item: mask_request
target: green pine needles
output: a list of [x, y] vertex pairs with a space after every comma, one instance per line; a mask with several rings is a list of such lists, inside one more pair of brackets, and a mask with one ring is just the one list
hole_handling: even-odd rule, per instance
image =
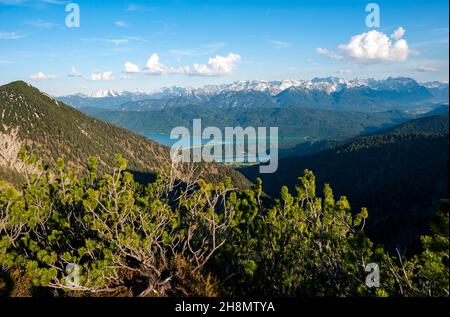
[[[443, 204], [431, 228], [431, 236], [422, 237], [423, 252], [408, 259], [398, 253], [392, 256], [369, 240], [364, 233], [368, 211], [353, 212], [346, 197], [335, 199], [330, 186], [326, 185], [321, 194], [317, 193], [314, 174], [308, 170], [300, 178], [294, 194], [283, 186], [281, 199], [271, 202], [263, 193], [260, 179], [250, 190], [237, 191], [228, 179], [225, 183], [213, 185], [200, 179], [180, 181], [172, 170], [160, 174], [155, 181], [145, 186], [134, 181], [132, 174], [127, 173], [127, 161], [117, 154], [115, 164], [107, 175], [97, 172], [97, 158], [90, 158], [84, 175], [70, 171], [60, 159], [54, 172], [36, 164], [36, 159], [21, 152], [23, 163], [35, 166], [20, 191], [5, 182], [0, 182], [0, 270], [0, 291], [3, 276], [30, 283], [29, 296], [36, 290], [53, 290], [50, 294], [62, 296], [214, 296], [222, 295], [311, 296], [449, 296], [448, 237], [448, 202]], [[379, 268], [379, 287], [369, 287], [366, 283], [368, 263], [375, 263]], [[17, 286], [4, 286], [3, 293], [11, 296], [23, 294]]]

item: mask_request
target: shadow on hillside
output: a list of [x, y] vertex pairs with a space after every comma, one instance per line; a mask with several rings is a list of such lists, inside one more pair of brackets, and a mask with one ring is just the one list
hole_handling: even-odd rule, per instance
[[136, 171], [137, 170], [128, 170], [126, 171], [132, 174], [135, 181], [145, 186], [146, 186], [150, 183], [156, 182], [157, 176], [155, 173]]
[[[144, 172], [133, 170], [126, 170], [133, 175], [135, 181], [140, 184], [144, 186], [153, 183], [157, 180], [157, 174], [149, 172]], [[178, 178], [175, 182], [174, 187], [169, 193], [167, 197], [172, 207], [175, 208], [180, 194], [184, 192], [187, 188], [187, 184], [183, 181]], [[189, 194], [191, 194], [198, 190], [198, 186], [194, 186], [189, 190]]]
[[394, 118], [391, 123], [385, 123], [381, 125], [377, 126], [368, 126], [364, 128], [364, 130], [358, 135], [363, 135], [376, 133], [396, 126], [404, 123], [410, 120], [411, 119], [401, 118]]

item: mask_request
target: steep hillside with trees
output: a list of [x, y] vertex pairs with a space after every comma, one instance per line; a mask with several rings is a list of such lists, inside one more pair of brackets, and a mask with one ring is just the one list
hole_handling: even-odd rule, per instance
[[[129, 161], [128, 168], [142, 176], [154, 173], [168, 167], [170, 163], [169, 149], [145, 138], [109, 123], [87, 116], [79, 111], [60, 102], [41, 92], [37, 89], [22, 81], [18, 81], [0, 87], [0, 146], [2, 150], [0, 156], [0, 165], [3, 169], [3, 174], [8, 174], [12, 170], [21, 170], [22, 166], [18, 159], [19, 149], [24, 148], [31, 152], [44, 162], [51, 165], [59, 158], [64, 159], [68, 165], [75, 170], [84, 170], [86, 158], [93, 156], [100, 157], [99, 167], [101, 170], [112, 163], [117, 152]], [[230, 175], [238, 185], [249, 184], [242, 175], [228, 168], [214, 164], [201, 166], [207, 178], [216, 180]]]
[[372, 217], [367, 229], [370, 236], [391, 246], [400, 245], [404, 247], [417, 238], [419, 234], [425, 232], [426, 226], [438, 204], [439, 200], [448, 197], [449, 154], [448, 123], [448, 116], [437, 116], [413, 120], [393, 128], [370, 135], [358, 137], [346, 144], [310, 155], [284, 158], [279, 161], [279, 169], [275, 174], [259, 175], [257, 166], [240, 169], [251, 180], [261, 177], [265, 185], [264, 189], [270, 196], [277, 196], [281, 187], [286, 184], [292, 190], [297, 182], [297, 178], [306, 168], [315, 171], [320, 187], [327, 181], [334, 187], [336, 195], [347, 195], [352, 205], [357, 208], [366, 207], [371, 211]]

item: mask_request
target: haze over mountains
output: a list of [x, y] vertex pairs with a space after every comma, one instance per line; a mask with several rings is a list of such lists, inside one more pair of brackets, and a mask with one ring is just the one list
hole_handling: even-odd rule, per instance
[[399, 109], [410, 110], [422, 106], [428, 106], [441, 102], [448, 102], [448, 83], [433, 82], [420, 84], [413, 79], [402, 77], [394, 78], [390, 77], [384, 80], [366, 79], [347, 80], [335, 77], [306, 80], [263, 81], [256, 80], [235, 82], [230, 84], [212, 85], [196, 88], [167, 87], [152, 91], [121, 92], [110, 90], [100, 90], [87, 95], [79, 94], [58, 97], [56, 98], [78, 108], [87, 107], [97, 107], [109, 110], [133, 110], [138, 111], [157, 110], [194, 104], [211, 107], [226, 108], [280, 107], [295, 106], [329, 109], [368, 111], [377, 111], [389, 109]]

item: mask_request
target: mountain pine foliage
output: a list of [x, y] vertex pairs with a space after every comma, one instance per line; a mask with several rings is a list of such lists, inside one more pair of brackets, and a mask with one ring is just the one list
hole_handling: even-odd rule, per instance
[[[180, 183], [171, 173], [159, 175], [155, 181], [145, 186], [135, 182], [132, 175], [126, 171], [126, 160], [116, 155], [116, 162], [108, 174], [98, 175], [96, 158], [89, 159], [88, 168], [80, 178], [59, 159], [56, 173], [35, 167], [20, 191], [4, 183], [0, 184], [0, 267], [3, 273], [0, 278], [0, 292], [5, 295], [111, 296], [115, 295], [166, 296], [264, 295], [287, 296], [449, 296], [448, 203], [443, 204], [432, 225], [431, 235], [422, 237], [423, 251], [409, 259], [397, 254], [389, 254], [380, 247], [376, 248], [364, 233], [368, 212], [365, 208], [354, 214], [346, 197], [335, 198], [330, 185], [325, 185], [320, 199], [313, 173], [307, 170], [300, 178], [293, 194], [283, 186], [280, 199], [270, 206], [264, 206], [260, 179], [253, 188], [242, 192], [234, 189], [230, 181], [216, 186], [200, 180], [193, 183]], [[365, 269], [369, 263], [375, 263], [380, 268], [380, 288], [368, 288], [365, 282], [368, 274]], [[21, 158], [25, 165], [34, 165], [34, 160], [22, 151]]]

